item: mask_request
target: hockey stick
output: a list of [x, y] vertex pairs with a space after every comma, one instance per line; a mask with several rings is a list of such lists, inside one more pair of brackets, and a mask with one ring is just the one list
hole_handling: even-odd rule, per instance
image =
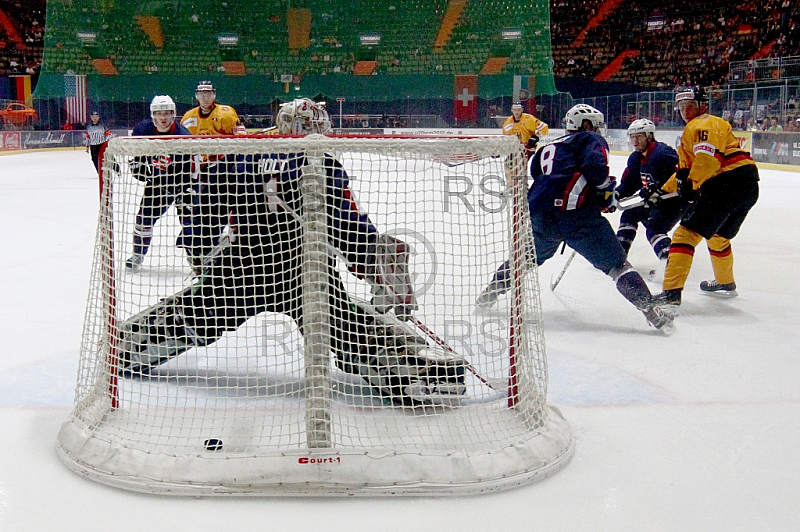
[[551, 281], [550, 285], [551, 291], [554, 291], [560, 282], [564, 275], [567, 269], [575, 257], [577, 253], [574, 249], [572, 251], [562, 269], [558, 276], [553, 280]]
[[[617, 209], [624, 211], [630, 209], [640, 207], [646, 204], [649, 198], [643, 198], [637, 194], [617, 201]], [[663, 200], [678, 197], [679, 193], [675, 192], [664, 194], [659, 196], [659, 200]]]

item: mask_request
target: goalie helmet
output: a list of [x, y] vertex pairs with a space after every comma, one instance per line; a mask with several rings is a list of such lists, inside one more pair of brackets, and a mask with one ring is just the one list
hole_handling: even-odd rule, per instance
[[596, 131], [600, 127], [604, 124], [604, 114], [592, 106], [585, 104], [577, 104], [567, 111], [565, 118], [565, 127], [566, 131], [577, 131], [582, 129], [583, 120], [588, 120]]
[[315, 102], [307, 98], [300, 98], [284, 104], [280, 108], [276, 116], [276, 124], [281, 134], [291, 134], [302, 135], [314, 133], [326, 134], [331, 130], [331, 122], [324, 103]]
[[651, 120], [647, 119], [637, 119], [631, 123], [627, 131], [629, 137], [635, 134], [642, 133], [646, 133], [648, 137], [654, 139], [654, 137], [656, 126]]

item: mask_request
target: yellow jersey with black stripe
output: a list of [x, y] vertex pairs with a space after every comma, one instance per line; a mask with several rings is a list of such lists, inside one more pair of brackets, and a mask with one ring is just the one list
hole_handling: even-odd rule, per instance
[[523, 145], [527, 146], [528, 140], [534, 135], [541, 138], [547, 134], [549, 130], [549, 126], [544, 122], [529, 113], [521, 113], [519, 121], [515, 120], [513, 115], [507, 118], [503, 125], [503, 134], [508, 135], [517, 135]]
[[246, 130], [241, 123], [235, 110], [231, 106], [215, 104], [209, 115], [204, 115], [199, 107], [194, 108], [186, 112], [181, 120], [181, 124], [189, 130], [194, 135], [223, 135], [246, 134]]
[[724, 119], [708, 114], [703, 114], [691, 120], [686, 126], [682, 134], [680, 145], [678, 149], [679, 161], [679, 169], [690, 168], [689, 178], [693, 183], [693, 187], [696, 191], [705, 181], [723, 173], [747, 165], [755, 165], [754, 161], [748, 152], [740, 148], [739, 141], [732, 133], [731, 125]]

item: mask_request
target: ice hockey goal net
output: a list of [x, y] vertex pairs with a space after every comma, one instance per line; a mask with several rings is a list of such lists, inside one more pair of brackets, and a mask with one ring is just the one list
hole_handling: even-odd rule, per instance
[[[575, 446], [569, 426], [558, 410], [547, 404], [547, 371], [537, 273], [527, 211], [524, 154], [516, 138], [500, 136], [449, 138], [354, 138], [313, 135], [301, 138], [115, 138], [110, 141], [104, 155], [100, 210], [74, 408], [58, 435], [58, 454], [70, 468], [94, 480], [135, 491], [200, 495], [445, 495], [499, 490], [529, 483], [552, 474], [568, 462]], [[406, 264], [416, 303], [411, 317], [379, 312], [364, 273], [370, 271], [374, 242], [364, 228], [369, 225], [407, 247]], [[186, 238], [188, 211], [202, 218], [217, 199], [224, 205], [225, 226], [204, 264], [191, 263]], [[453, 386], [442, 386], [449, 400], [426, 400], [430, 380], [412, 391], [407, 379], [434, 371], [417, 358], [391, 357], [374, 345], [392, 347], [397, 336], [447, 367]], [[186, 186], [161, 186], [177, 199], [154, 225], [149, 250], [136, 268], [125, 267], [134, 247], [134, 235], [151, 237], [139, 205], [153, 205], [159, 172], [172, 173], [161, 185], [189, 177]], [[503, 261], [508, 261], [508, 291], [488, 310], [474, 303]], [[144, 341], [150, 367], [138, 372], [126, 348]], [[341, 336], [353, 315], [361, 316], [361, 334]], [[130, 168], [145, 160], [150, 168], [135, 179]], [[359, 373], [348, 353], [366, 353]], [[366, 259], [347, 262], [366, 248]], [[280, 220], [267, 228], [257, 225], [268, 219]], [[245, 210], [230, 207], [243, 199]]]

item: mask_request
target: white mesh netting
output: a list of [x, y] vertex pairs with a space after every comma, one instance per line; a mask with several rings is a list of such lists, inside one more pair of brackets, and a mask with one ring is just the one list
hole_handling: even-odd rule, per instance
[[[469, 493], [502, 489], [534, 481], [560, 469], [573, 454], [573, 441], [568, 424], [546, 401], [547, 374], [537, 272], [534, 264], [525, 191], [523, 152], [512, 137], [434, 138], [354, 138], [313, 136], [302, 138], [113, 138], [105, 153], [101, 206], [74, 410], [58, 436], [59, 454], [69, 467], [96, 480], [131, 490], [183, 494], [357, 495]], [[476, 301], [505, 260], [504, 287], [495, 305], [478, 307]]]

